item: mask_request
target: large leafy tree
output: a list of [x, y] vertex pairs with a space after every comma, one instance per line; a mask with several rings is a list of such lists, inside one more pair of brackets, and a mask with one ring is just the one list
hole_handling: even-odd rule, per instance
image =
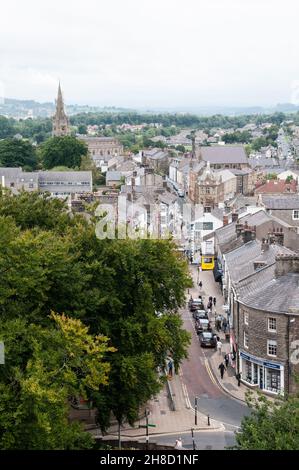
[[42, 144], [41, 149], [41, 156], [43, 164], [46, 169], [51, 169], [58, 166], [65, 166], [69, 168], [80, 168], [81, 164], [82, 157], [87, 155], [88, 149], [85, 143], [79, 140], [73, 136], [65, 136], [63, 137], [52, 137]]
[[[90, 390], [90, 396], [98, 410], [98, 421], [103, 429], [108, 428], [112, 412], [121, 424], [126, 418], [131, 423], [136, 419], [141, 406], [157, 393], [163, 382], [158, 372], [158, 368], [164, 368], [167, 354], [172, 354], [176, 367], [187, 354], [189, 335], [182, 327], [182, 321], [176, 310], [185, 302], [185, 289], [190, 283], [186, 263], [177, 252], [173, 243], [166, 240], [99, 240], [96, 236], [93, 221], [87, 223], [80, 217], [66, 217], [64, 206], [52, 208], [52, 202], [42, 198], [42, 207], [21, 195], [16, 197], [15, 205], [18, 209], [8, 217], [9, 197], [2, 198], [1, 212], [5, 215], [0, 222], [0, 320], [22, 319], [45, 328], [50, 327], [48, 315], [53, 310], [81, 320], [95, 336], [101, 333], [110, 338], [112, 344], [118, 351], [110, 357], [111, 371], [109, 383], [104, 390]], [[30, 214], [30, 225], [20, 216], [20, 211]], [[45, 218], [48, 205], [49, 219]]]
[[238, 450], [299, 450], [299, 395], [288, 397], [286, 401], [281, 400], [271, 401], [264, 396], [260, 395], [259, 398], [255, 398], [249, 393], [247, 397], [247, 403], [251, 409], [251, 414], [243, 419], [240, 432], [236, 433], [237, 447]]
[[9, 139], [0, 140], [0, 166], [7, 167], [21, 167], [27, 170], [34, 170], [37, 166], [37, 161], [36, 150], [29, 141], [24, 140], [15, 138], [7, 138]]
[[92, 337], [85, 326], [79, 321], [52, 313], [51, 318], [56, 327], [46, 328], [27, 323], [25, 319], [11, 320], [0, 323], [0, 339], [5, 342], [6, 362], [0, 369], [0, 449], [71, 449], [90, 448], [93, 444], [91, 436], [83, 431], [82, 427], [77, 423], [70, 424], [68, 420], [69, 404], [71, 397], [87, 397], [91, 390], [96, 390], [107, 385], [110, 366], [104, 357], [115, 350], [107, 345], [108, 339], [100, 336]]

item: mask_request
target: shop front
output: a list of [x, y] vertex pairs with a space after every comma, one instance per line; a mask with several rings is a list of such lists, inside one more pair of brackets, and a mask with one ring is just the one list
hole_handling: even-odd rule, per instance
[[244, 383], [252, 387], [256, 387], [265, 392], [284, 395], [284, 366], [278, 363], [264, 360], [248, 354], [240, 350], [239, 354], [241, 378]]

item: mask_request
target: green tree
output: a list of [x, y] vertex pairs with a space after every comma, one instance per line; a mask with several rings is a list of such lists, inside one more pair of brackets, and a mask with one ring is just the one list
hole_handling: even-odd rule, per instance
[[30, 142], [20, 139], [13, 138], [11, 139], [5, 139], [0, 141], [0, 166], [9, 167], [21, 167], [25, 169], [32, 170], [36, 168], [37, 164], [37, 160], [36, 151]]
[[299, 396], [289, 397], [286, 401], [278, 400], [270, 402], [266, 397], [260, 395], [259, 399], [253, 399], [251, 393], [247, 397], [247, 403], [251, 410], [250, 416], [244, 418], [241, 425], [241, 429], [236, 435], [237, 444], [236, 448], [239, 450], [299, 450]]
[[80, 168], [82, 157], [87, 155], [88, 149], [85, 143], [72, 136], [66, 136], [62, 137], [53, 137], [49, 139], [42, 145], [41, 150], [41, 156], [43, 164], [46, 169], [50, 169], [57, 166], [65, 166], [69, 168]]
[[0, 339], [5, 342], [6, 361], [0, 370], [0, 449], [42, 450], [91, 448], [93, 444], [92, 437], [84, 431], [78, 423], [71, 424], [68, 419], [71, 397], [79, 397], [88, 398], [91, 390], [97, 390], [108, 384], [109, 364], [105, 359], [107, 354], [116, 350], [107, 345], [108, 338], [100, 336], [92, 337], [85, 326], [79, 321], [52, 313], [51, 318], [53, 326], [45, 328], [32, 324], [27, 324], [24, 319], [10, 320], [0, 323]]
[[14, 121], [8, 119], [3, 116], [0, 116], [0, 139], [4, 139], [13, 137], [14, 133], [15, 135], [16, 133], [14, 126]]
[[87, 126], [84, 124], [80, 124], [78, 127], [78, 133], [81, 135], [86, 135], [87, 133]]
[[[108, 385], [102, 391], [92, 390], [90, 395], [98, 410], [98, 420], [103, 430], [108, 428], [112, 412], [121, 423], [126, 419], [132, 422], [137, 418], [140, 408], [163, 386], [157, 369], [164, 367], [167, 355], [172, 354], [176, 368], [187, 355], [190, 336], [183, 328], [182, 320], [177, 311], [185, 302], [185, 289], [191, 285], [186, 262], [176, 250], [175, 244], [168, 240], [100, 240], [96, 237], [93, 217], [88, 223], [80, 216], [68, 216], [63, 205], [53, 207], [53, 202], [43, 195], [41, 206], [31, 198], [25, 199], [23, 194], [19, 196], [2, 196], [2, 209], [4, 217], [0, 220], [0, 322], [23, 320], [42, 328], [50, 328], [49, 315], [51, 311], [64, 312], [67, 316], [80, 319], [89, 328], [92, 335], [104, 334], [118, 350], [109, 359], [111, 371]], [[23, 212], [32, 218], [30, 224], [21, 216]], [[9, 215], [8, 206], [16, 209]], [[49, 218], [45, 216], [49, 204]]]

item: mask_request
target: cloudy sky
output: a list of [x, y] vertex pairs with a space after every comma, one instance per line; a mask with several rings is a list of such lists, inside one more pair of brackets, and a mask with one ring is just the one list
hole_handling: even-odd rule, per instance
[[299, 0], [79, 0], [10, 0], [0, 3], [0, 92], [7, 97], [53, 101], [56, 92], [58, 79], [61, 80], [66, 102], [71, 103], [141, 107], [210, 106], [221, 105], [271, 105], [280, 102], [299, 102], [299, 33], [298, 28]]

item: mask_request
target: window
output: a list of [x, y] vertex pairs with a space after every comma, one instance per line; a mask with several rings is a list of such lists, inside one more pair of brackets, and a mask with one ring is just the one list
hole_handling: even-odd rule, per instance
[[276, 332], [277, 330], [276, 318], [268, 318], [268, 331], [271, 332]]
[[204, 222], [203, 225], [203, 230], [208, 230], [213, 231], [213, 222]]
[[279, 393], [281, 390], [281, 384], [280, 371], [275, 370], [271, 369], [267, 369], [267, 375], [266, 386], [266, 390], [271, 391], [269, 392]]
[[204, 213], [211, 213], [211, 207], [207, 206], [205, 207], [204, 208]]
[[293, 210], [293, 220], [299, 220], [299, 210]]
[[277, 356], [277, 342], [272, 340], [268, 340], [267, 345], [267, 349], [269, 357], [270, 356]]
[[244, 331], [244, 347], [248, 349], [248, 336], [247, 332]]
[[206, 189], [206, 194], [210, 194], [211, 188], [209, 187], [204, 188]]
[[249, 316], [247, 312], [244, 312], [244, 324], [247, 325], [248, 325], [249, 320]]

